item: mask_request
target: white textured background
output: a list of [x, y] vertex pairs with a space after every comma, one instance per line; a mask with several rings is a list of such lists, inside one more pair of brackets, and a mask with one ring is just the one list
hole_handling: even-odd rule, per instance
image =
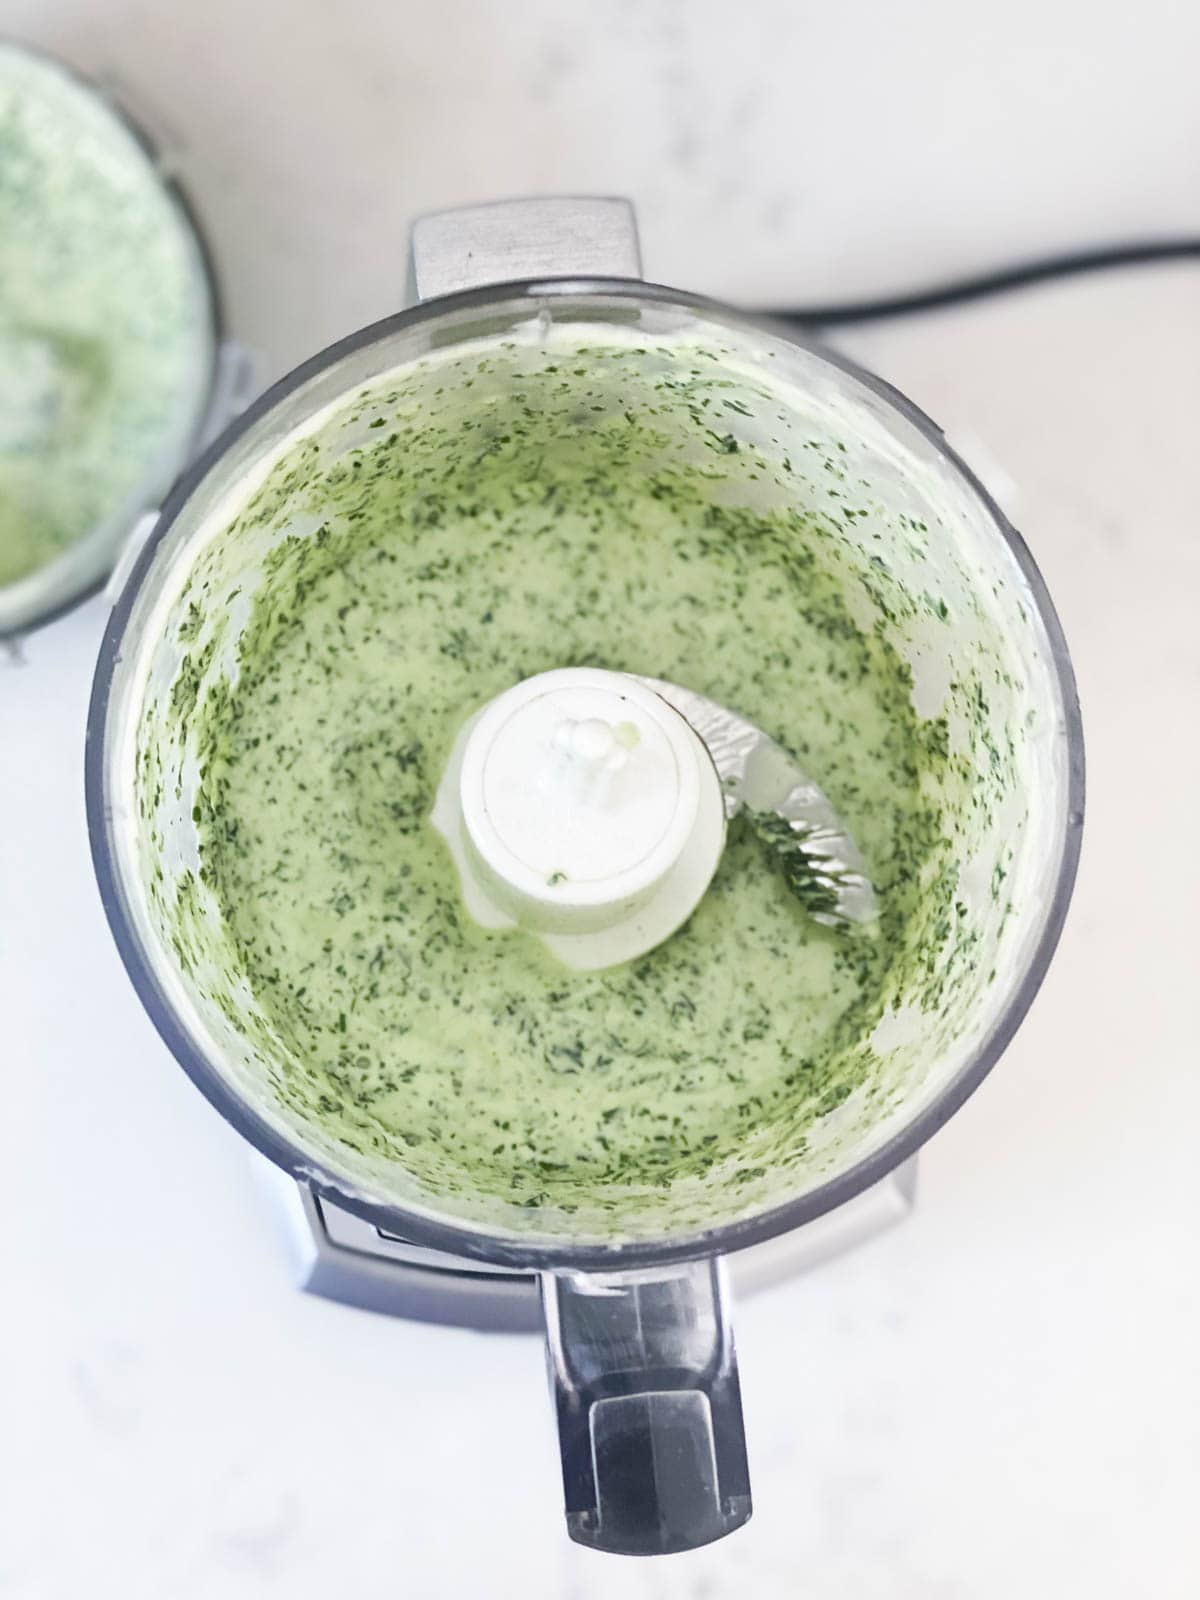
[[[136, 1003], [108, 939], [90, 880], [80, 792], [83, 712], [103, 614], [97, 601], [28, 643], [29, 666], [0, 674], [0, 1174], [0, 1595], [18, 1600], [378, 1600], [527, 1595], [536, 1600], [1075, 1600], [1194, 1600], [1200, 1589], [1200, 1293], [1200, 1049], [1197, 1045], [1200, 521], [1195, 485], [1200, 394], [1200, 270], [1180, 267], [1042, 292], [843, 340], [928, 409], [1002, 485], [1058, 600], [1079, 671], [1090, 748], [1089, 821], [1079, 890], [1060, 954], [1030, 1019], [991, 1080], [925, 1153], [920, 1211], [905, 1227], [811, 1277], [745, 1304], [737, 1324], [757, 1505], [751, 1527], [709, 1552], [646, 1564], [604, 1560], [566, 1543], [539, 1345], [389, 1322], [296, 1296], [287, 1286], [244, 1149], [173, 1067]], [[233, 329], [264, 352], [269, 375], [399, 301], [408, 218], [421, 208], [512, 193], [593, 188], [636, 198], [650, 276], [758, 305], [882, 290], [1062, 245], [1200, 227], [1200, 9], [1184, 0], [877, 4], [509, 1], [369, 4], [364, 0], [0, 0], [0, 27], [113, 77], [180, 147], [180, 165], [221, 261]]]

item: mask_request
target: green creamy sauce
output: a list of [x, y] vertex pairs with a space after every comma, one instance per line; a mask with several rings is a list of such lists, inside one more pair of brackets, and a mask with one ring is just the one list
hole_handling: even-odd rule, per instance
[[0, 43], [0, 587], [43, 568], [109, 518], [136, 515], [138, 490], [153, 496], [174, 476], [197, 420], [211, 364], [211, 314], [202, 266], [191, 231], [135, 137], [99, 98], [50, 61]]
[[[883, 619], [860, 626], [848, 604], [845, 554], [822, 515], [723, 503], [721, 462], [740, 445], [696, 414], [697, 460], [652, 463], [640, 453], [653, 418], [580, 401], [580, 378], [551, 365], [522, 379], [510, 419], [425, 427], [366, 412], [364, 446], [316, 469], [317, 445], [298, 446], [229, 533], [236, 538], [270, 522], [285, 495], [305, 526], [272, 545], [236, 640], [232, 680], [213, 667], [223, 638], [197, 581], [179, 637], [189, 649], [169, 701], [198, 753], [199, 881], [185, 873], [176, 893], [177, 953], [186, 969], [205, 930], [198, 899], [215, 898], [235, 985], [252, 996], [277, 1098], [350, 1148], [399, 1161], [438, 1194], [492, 1195], [522, 1205], [603, 1211], [627, 1190], [715, 1172], [733, 1189], [764, 1170], [737, 1160], [755, 1137], [774, 1129], [776, 1164], [801, 1159], [808, 1130], [862, 1084], [875, 1063], [867, 1040], [899, 984], [903, 937], [945, 838], [922, 781], [945, 777], [946, 724], [914, 713], [910, 670], [889, 642]], [[523, 677], [569, 664], [624, 670], [686, 684], [752, 719], [789, 749], [827, 792], [863, 851], [883, 910], [873, 931], [834, 932], [811, 921], [760, 829], [736, 820], [714, 882], [684, 928], [641, 960], [590, 975], [561, 966], [531, 934], [483, 931], [465, 912], [449, 852], [429, 816], [453, 737], [475, 709]]]

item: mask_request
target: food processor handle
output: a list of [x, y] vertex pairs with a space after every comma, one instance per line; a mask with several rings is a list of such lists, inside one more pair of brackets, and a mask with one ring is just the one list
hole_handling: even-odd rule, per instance
[[702, 1546], [735, 1530], [751, 1516], [751, 1501], [740, 1393], [722, 1260], [706, 1259], [670, 1267], [618, 1274], [546, 1273], [541, 1277], [550, 1375], [557, 1412], [568, 1530], [572, 1540], [602, 1551], [635, 1555], [673, 1553]]
[[406, 302], [410, 305], [462, 290], [506, 282], [543, 278], [611, 277], [640, 280], [642, 268], [635, 214], [631, 202], [617, 197], [555, 196], [495, 202], [426, 214], [414, 221], [410, 238], [410, 260]]

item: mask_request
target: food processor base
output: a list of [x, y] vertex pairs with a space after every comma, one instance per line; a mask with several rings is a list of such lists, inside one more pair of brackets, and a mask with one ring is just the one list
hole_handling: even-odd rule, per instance
[[[491, 1332], [540, 1332], [544, 1330], [536, 1274], [480, 1264], [398, 1238], [320, 1197], [256, 1155], [254, 1159], [274, 1210], [296, 1287], [341, 1303], [394, 1316]], [[741, 1297], [802, 1273], [854, 1247], [904, 1219], [915, 1203], [917, 1160], [915, 1156], [854, 1199], [806, 1225], [728, 1257], [734, 1290]]]

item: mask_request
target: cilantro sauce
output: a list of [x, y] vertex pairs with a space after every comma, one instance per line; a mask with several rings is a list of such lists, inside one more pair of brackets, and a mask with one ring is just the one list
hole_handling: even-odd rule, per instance
[[[1009, 909], [1010, 822], [1020, 801], [1014, 724], [1024, 691], [953, 532], [885, 505], [853, 441], [795, 428], [784, 399], [760, 378], [729, 371], [720, 346], [582, 339], [578, 330], [425, 359], [334, 408], [213, 517], [204, 548], [180, 584], [146, 692], [136, 756], [148, 902], [174, 961], [245, 1092], [327, 1159], [361, 1171], [365, 1188], [483, 1222], [616, 1237], [698, 1225], [783, 1198], [904, 1097], [931, 1052], [956, 1036], [990, 979]], [[793, 753], [826, 791], [863, 851], [882, 909], [875, 930], [830, 931], [809, 919], [760, 836], [736, 821], [714, 882], [686, 926], [656, 950], [627, 965], [588, 975], [558, 965], [534, 936], [474, 925], [429, 810], [454, 736], [471, 712], [522, 677], [569, 664], [625, 670], [682, 683], [750, 717]], [[914, 695], [913, 646], [953, 653], [956, 629], [973, 650], [922, 715]], [[996, 872], [980, 891], [961, 886], [965, 842]]]
[[189, 226], [135, 135], [96, 94], [50, 60], [0, 42], [0, 588], [46, 568], [91, 534], [112, 549], [146, 499], [170, 483], [191, 438], [206, 391], [212, 355], [212, 315], [202, 262]]

